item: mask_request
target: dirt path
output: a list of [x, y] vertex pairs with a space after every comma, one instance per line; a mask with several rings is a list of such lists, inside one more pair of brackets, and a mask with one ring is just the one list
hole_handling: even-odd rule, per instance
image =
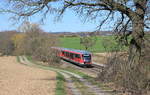
[[[71, 95], [111, 95], [111, 91], [105, 90], [100, 89], [98, 86], [94, 85], [85, 79], [81, 76], [72, 72], [70, 72], [65, 70], [50, 68], [53, 70], [59, 72], [65, 77], [67, 84], [67, 89], [68, 87], [71, 92]], [[23, 57], [19, 57], [22, 63], [26, 65], [27, 64], [31, 66], [37, 66], [28, 60], [27, 59], [25, 56], [21, 56]]]
[[77, 89], [72, 79], [71, 80], [71, 76], [65, 73], [61, 72], [61, 74], [65, 77], [67, 84], [68, 89], [71, 91], [72, 95], [82, 95], [80, 92], [78, 88]]
[[54, 95], [55, 93], [55, 89], [56, 81], [55, 83], [56, 74], [55, 72], [47, 70], [40, 69], [38, 68], [34, 68], [19, 64], [16, 60], [16, 57], [0, 57], [0, 95]]

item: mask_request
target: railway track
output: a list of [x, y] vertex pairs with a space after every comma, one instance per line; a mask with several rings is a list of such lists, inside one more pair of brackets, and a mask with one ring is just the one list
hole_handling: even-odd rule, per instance
[[96, 73], [102, 72], [102, 71], [104, 67], [105, 66], [99, 65], [95, 63], [94, 65], [93, 63], [91, 68], [84, 68], [92, 72], [98, 74]]
[[65, 64], [70, 67], [76, 69], [80, 70], [79, 71], [87, 73], [89, 75], [98, 76], [96, 75], [100, 72], [102, 72], [102, 71], [105, 66], [103, 65], [101, 65], [94, 63], [91, 65], [93, 66], [87, 67], [80, 66], [71, 62], [65, 61], [67, 60], [62, 60], [62, 63]]

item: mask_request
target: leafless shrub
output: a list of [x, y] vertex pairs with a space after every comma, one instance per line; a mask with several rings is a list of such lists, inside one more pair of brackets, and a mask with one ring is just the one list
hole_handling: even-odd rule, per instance
[[119, 88], [121, 90], [128, 92], [132, 95], [144, 95], [150, 91], [150, 66], [149, 62], [150, 54], [148, 53], [150, 50], [146, 45], [145, 48], [141, 51], [143, 52], [141, 58], [140, 63], [135, 63], [134, 61], [134, 64], [130, 63], [128, 59], [129, 55], [128, 53], [116, 52], [112, 53], [110, 57], [108, 57], [107, 61], [107, 65], [99, 75], [99, 79], [104, 82], [114, 82], [117, 88]]
[[[38, 24], [28, 23], [30, 22], [26, 22], [20, 27], [20, 31], [21, 31], [25, 34], [24, 41], [23, 43], [25, 44], [23, 48], [24, 48], [25, 52], [25, 55], [32, 56], [32, 57], [37, 59], [38, 60], [45, 62], [52, 63], [56, 63], [59, 62], [59, 58], [57, 56], [57, 52], [52, 49], [51, 47], [57, 46], [58, 44], [58, 40], [56, 35], [53, 35], [49, 33], [44, 32], [39, 26]], [[57, 62], [56, 61], [57, 59]]]
[[86, 37], [81, 37], [80, 40], [80, 44], [84, 46], [86, 50], [87, 50], [95, 45], [96, 43], [97, 38], [96, 37], [84, 36]]
[[55, 64], [56, 63], [60, 63], [61, 59], [60, 61], [60, 57], [58, 57], [58, 55], [59, 51], [55, 50], [52, 50], [53, 53], [50, 54], [52, 54], [50, 58], [50, 61], [48, 62], [53, 62]]

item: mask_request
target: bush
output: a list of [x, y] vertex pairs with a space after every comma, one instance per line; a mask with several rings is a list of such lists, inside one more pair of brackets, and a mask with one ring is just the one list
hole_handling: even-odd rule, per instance
[[12, 35], [17, 34], [17, 32], [15, 31], [3, 31], [1, 32], [0, 33], [0, 51], [1, 55], [13, 55], [14, 49], [15, 48], [12, 40], [11, 39]]
[[52, 63], [57, 64], [61, 62], [59, 61], [61, 61], [59, 56], [58, 55], [59, 52], [56, 50], [52, 50], [51, 55], [49, 62], [50, 65]]
[[149, 90], [150, 92], [150, 66], [149, 62], [150, 57], [150, 53], [148, 53], [150, 50], [150, 48], [144, 48], [141, 58], [140, 62], [138, 63], [130, 64], [128, 60], [128, 54], [123, 53], [119, 52], [117, 53], [113, 53], [107, 60], [107, 65], [103, 70], [103, 71], [99, 73], [99, 77], [98, 77], [101, 81], [106, 82], [111, 82], [115, 83], [116, 87], [121, 88], [121, 90], [128, 92], [132, 95], [144, 95], [148, 93]]
[[[44, 62], [55, 63], [56, 63], [56, 58], [59, 60], [56, 55], [57, 55], [57, 52], [52, 49], [51, 47], [56, 46], [57, 44], [57, 37], [54, 37], [54, 36], [44, 32], [39, 32], [38, 35], [34, 36], [35, 35], [34, 31], [33, 33], [29, 33], [27, 34], [26, 43], [26, 48], [25, 46], [26, 54], [29, 55], [30, 55], [39, 60]], [[33, 35], [32, 38], [29, 36]]]

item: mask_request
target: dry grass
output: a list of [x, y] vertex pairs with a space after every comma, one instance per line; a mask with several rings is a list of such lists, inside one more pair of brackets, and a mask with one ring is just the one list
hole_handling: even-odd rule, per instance
[[[100, 64], [107, 64], [108, 58], [116, 53], [114, 52], [115, 53], [111, 52], [108, 53], [109, 52], [107, 52], [105, 53], [94, 53], [92, 56], [92, 61], [97, 63]], [[116, 52], [118, 53], [120, 57], [125, 58], [129, 57], [128, 56], [127, 52], [118, 52], [120, 53]]]
[[95, 62], [99, 64], [106, 64], [107, 60], [107, 58], [109, 55], [109, 53], [94, 53], [92, 56], [92, 62]]

